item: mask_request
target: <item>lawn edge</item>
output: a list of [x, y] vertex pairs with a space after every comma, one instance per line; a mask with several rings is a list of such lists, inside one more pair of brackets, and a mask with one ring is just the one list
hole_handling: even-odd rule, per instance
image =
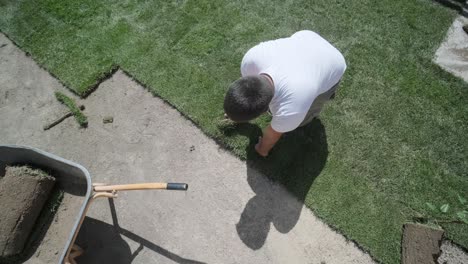
[[25, 55], [27, 57], [31, 58], [34, 63], [40, 68], [48, 73], [64, 87], [71, 92], [76, 95], [81, 99], [85, 99], [95, 91], [101, 83], [107, 80], [113, 76], [120, 68], [120, 66], [113, 64], [111, 68], [107, 71], [100, 73], [92, 85], [89, 85], [83, 92], [79, 92], [79, 91], [71, 88], [71, 85], [61, 80], [60, 78], [47, 68], [47, 66], [39, 62], [35, 56], [31, 52], [27, 51], [11, 37], [4, 31], [0, 27], [0, 34], [2, 34], [16, 47], [22, 51]]
[[[123, 68], [119, 67], [119, 70], [123, 72], [126, 76], [146, 90], [150, 93], [155, 97], [163, 101], [167, 105], [171, 108], [177, 111], [181, 116], [185, 118], [193, 125], [203, 133], [203, 135], [211, 139], [223, 150], [230, 155], [244, 162], [248, 160], [244, 158], [235, 154], [232, 147], [222, 141], [218, 138], [212, 135], [207, 132], [196, 122], [191, 117], [179, 110], [176, 106], [152, 89], [149, 88], [150, 86], [141, 81], [137, 79], [131, 74]], [[379, 260], [366, 249], [362, 246], [355, 240], [351, 238], [336, 227], [330, 224], [322, 217], [318, 215], [314, 208], [307, 205], [302, 201], [295, 195], [284, 186], [281, 182], [272, 180], [271, 178], [267, 176], [262, 173], [260, 173], [263, 177], [271, 183], [278, 184], [288, 192], [295, 200], [303, 205], [308, 210], [310, 210], [313, 215], [334, 232], [344, 237], [346, 242], [351, 243], [362, 252], [366, 254], [376, 263], [384, 263]], [[260, 170], [254, 166], [251, 168], [258, 172]]]

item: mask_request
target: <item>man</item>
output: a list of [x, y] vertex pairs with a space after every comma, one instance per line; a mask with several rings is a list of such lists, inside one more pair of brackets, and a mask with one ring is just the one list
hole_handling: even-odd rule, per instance
[[259, 155], [266, 157], [271, 149], [285, 132], [291, 131], [310, 122], [319, 115], [325, 103], [333, 97], [339, 82], [345, 71], [346, 65], [343, 55], [333, 46], [315, 32], [305, 30], [297, 32], [289, 37], [263, 42], [250, 49], [245, 55], [241, 64], [241, 71], [242, 77], [231, 84], [225, 97], [224, 108], [227, 117], [236, 122], [247, 122], [270, 110], [272, 117], [271, 124], [266, 127], [255, 148]]

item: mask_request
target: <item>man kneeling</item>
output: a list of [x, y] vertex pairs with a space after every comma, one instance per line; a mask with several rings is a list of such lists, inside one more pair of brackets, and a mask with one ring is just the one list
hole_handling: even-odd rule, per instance
[[227, 117], [236, 122], [247, 122], [270, 110], [272, 116], [271, 124], [267, 126], [255, 147], [258, 154], [265, 157], [283, 134], [310, 123], [321, 111], [325, 103], [333, 97], [340, 81], [346, 69], [346, 64], [343, 56], [337, 49], [315, 32], [305, 30], [297, 32], [290, 37], [263, 42], [253, 47], [245, 54], [241, 64], [241, 73], [242, 77], [231, 84], [225, 97], [224, 108]]

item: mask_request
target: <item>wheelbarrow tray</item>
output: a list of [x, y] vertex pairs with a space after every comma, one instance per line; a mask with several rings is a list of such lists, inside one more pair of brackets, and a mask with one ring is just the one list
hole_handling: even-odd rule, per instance
[[80, 165], [44, 151], [30, 147], [11, 145], [0, 145], [0, 178], [5, 174], [5, 167], [8, 165], [29, 165], [33, 167], [40, 168], [50, 173], [56, 180], [56, 186], [62, 190], [64, 194], [62, 201], [49, 225], [45, 227], [44, 234], [33, 247], [33, 251], [24, 256], [24, 263], [63, 263], [68, 250], [72, 245], [73, 236], [79, 227], [81, 218], [85, 213], [87, 204], [90, 200], [92, 189], [90, 174], [84, 167]]

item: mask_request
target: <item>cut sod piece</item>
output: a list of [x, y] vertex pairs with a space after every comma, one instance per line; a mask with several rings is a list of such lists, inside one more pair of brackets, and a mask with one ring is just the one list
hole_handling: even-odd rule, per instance
[[88, 123], [87, 117], [84, 115], [74, 101], [74, 100], [64, 94], [60, 92], [55, 92], [55, 97], [56, 95], [57, 100], [69, 108], [70, 111], [74, 116], [77, 121], [81, 127], [87, 127]]
[[403, 264], [424, 263], [431, 264], [429, 263], [437, 264], [437, 258], [440, 254], [440, 246], [442, 242], [444, 231], [439, 229], [434, 229], [427, 226], [417, 224], [413, 224], [409, 223], [404, 225], [403, 237], [402, 242], [402, 254], [401, 263]]
[[27, 240], [42, 209], [50, 194], [55, 183], [55, 179], [42, 171], [25, 166], [19, 167], [6, 167], [5, 176], [0, 179], [0, 252], [0, 257], [7, 257], [16, 255], [22, 252]]

